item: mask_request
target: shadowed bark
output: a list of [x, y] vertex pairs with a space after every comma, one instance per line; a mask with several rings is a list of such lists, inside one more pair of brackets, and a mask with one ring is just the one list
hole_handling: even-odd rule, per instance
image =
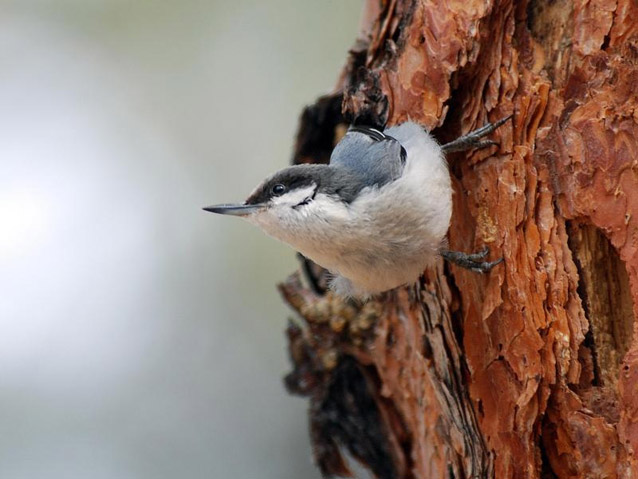
[[389, 0], [367, 2], [362, 20], [364, 33], [354, 46], [335, 93], [319, 100], [302, 114], [294, 162], [325, 162], [348, 121], [395, 124], [410, 119], [424, 124], [442, 143], [513, 113], [513, 118], [490, 136], [500, 144], [494, 148], [447, 156], [455, 189], [453, 218], [449, 234], [450, 249], [469, 252], [489, 246], [492, 260], [502, 255], [506, 261], [484, 276], [440, 262], [415, 285], [386, 293], [365, 304], [346, 303], [325, 292], [322, 269], [306, 263], [306, 273], [316, 278], [311, 289], [295, 273], [280, 287], [285, 299], [304, 320], [288, 328], [293, 369], [285, 381], [291, 392], [310, 397], [310, 422], [317, 463], [324, 474], [347, 474], [348, 468], [340, 453], [344, 448], [381, 478], [638, 478], [638, 343], [634, 334], [638, 286], [638, 6], [634, 0], [543, 1], [473, 0], [462, 1]]

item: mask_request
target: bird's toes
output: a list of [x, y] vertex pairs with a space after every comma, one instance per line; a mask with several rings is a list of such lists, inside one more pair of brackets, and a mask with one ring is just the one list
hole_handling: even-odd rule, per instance
[[491, 146], [495, 146], [499, 145], [499, 143], [495, 141], [491, 140], [485, 140], [481, 141], [478, 141], [473, 145], [475, 149], [481, 149], [486, 148]]
[[473, 253], [465, 254], [465, 258], [469, 261], [474, 262], [480, 262], [488, 256], [489, 252], [489, 249], [486, 245], [484, 248], [479, 251], [475, 253]]
[[497, 265], [503, 262], [504, 258], [502, 257], [492, 262], [476, 262], [474, 266], [471, 269], [476, 272], [481, 273], [486, 273], [490, 271]]

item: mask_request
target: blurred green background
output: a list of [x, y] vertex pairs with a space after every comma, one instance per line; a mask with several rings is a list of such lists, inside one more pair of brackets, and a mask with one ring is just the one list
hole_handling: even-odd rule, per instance
[[0, 377], [0, 477], [4, 479], [254, 478], [293, 479], [320, 477], [312, 464], [306, 421], [307, 401], [286, 395], [281, 379], [289, 367], [283, 332], [289, 313], [276, 293], [275, 284], [298, 266], [293, 252], [242, 221], [201, 212], [202, 205], [242, 200], [264, 176], [288, 164], [299, 111], [321, 94], [330, 90], [357, 34], [361, 0], [294, 1], [0, 0]]

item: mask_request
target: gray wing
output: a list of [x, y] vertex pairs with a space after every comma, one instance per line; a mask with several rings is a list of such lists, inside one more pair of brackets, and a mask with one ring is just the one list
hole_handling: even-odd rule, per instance
[[368, 186], [376, 185], [381, 186], [390, 182], [401, 176], [405, 162], [406, 152], [397, 140], [373, 128], [358, 126], [353, 126], [336, 146], [332, 153], [329, 164], [334, 167], [347, 169], [361, 179], [362, 183]]

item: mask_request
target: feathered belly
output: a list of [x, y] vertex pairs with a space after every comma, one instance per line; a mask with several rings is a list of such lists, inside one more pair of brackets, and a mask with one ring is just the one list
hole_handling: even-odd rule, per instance
[[385, 222], [375, 225], [371, 219], [364, 224], [354, 221], [338, 228], [338, 234], [328, 235], [323, 231], [296, 245], [297, 249], [307, 257], [335, 274], [341, 275], [353, 282], [357, 288], [372, 293], [384, 291], [416, 280], [426, 267], [430, 266], [434, 261], [441, 244], [441, 236], [433, 237], [420, 229], [413, 218], [406, 217], [402, 220], [395, 217], [393, 223]]

